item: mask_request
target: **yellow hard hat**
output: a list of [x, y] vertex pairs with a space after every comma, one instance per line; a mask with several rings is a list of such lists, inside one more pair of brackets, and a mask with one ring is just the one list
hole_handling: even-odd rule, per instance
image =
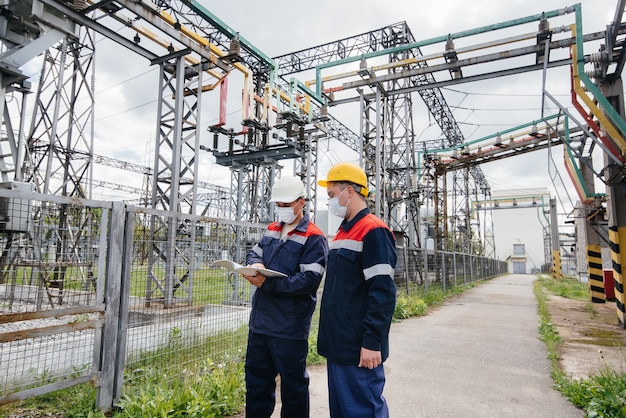
[[349, 162], [340, 162], [332, 167], [329, 171], [325, 180], [319, 180], [318, 184], [323, 187], [327, 187], [327, 182], [348, 182], [353, 183], [361, 187], [360, 193], [366, 197], [369, 195], [367, 184], [367, 177], [364, 171], [356, 164]]

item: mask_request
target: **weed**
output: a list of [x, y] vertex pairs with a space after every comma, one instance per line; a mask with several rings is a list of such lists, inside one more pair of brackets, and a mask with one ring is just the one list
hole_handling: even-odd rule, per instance
[[178, 416], [191, 417], [215, 417], [232, 415], [241, 409], [245, 396], [245, 387], [243, 379], [243, 362], [229, 360], [217, 363], [207, 360], [199, 370], [195, 371], [185, 370], [181, 379], [163, 380], [159, 382], [147, 381], [132, 395], [125, 395], [117, 404], [118, 412], [113, 416], [126, 417]]
[[[558, 346], [561, 342], [557, 329], [550, 321], [550, 316], [546, 304], [547, 298], [545, 291], [579, 300], [584, 300], [588, 298], [588, 288], [573, 280], [564, 279], [558, 282], [550, 279], [541, 278], [534, 283], [534, 291], [539, 303], [540, 324], [539, 329], [540, 337], [546, 344], [551, 365], [551, 374], [554, 381], [554, 387], [559, 391], [571, 402], [585, 411], [587, 417], [626, 417], [626, 374], [615, 371], [607, 367], [597, 375], [593, 375], [586, 379], [576, 380], [568, 378], [558, 365]], [[587, 294], [586, 297], [582, 297], [583, 293], [583, 288]], [[611, 335], [602, 335], [610, 340]], [[591, 307], [590, 312], [595, 311]]]
[[427, 314], [428, 308], [427, 304], [424, 300], [420, 298], [415, 296], [411, 296], [401, 295], [396, 299], [396, 305], [393, 317], [394, 322], [401, 321], [401, 320], [416, 316], [422, 316]]

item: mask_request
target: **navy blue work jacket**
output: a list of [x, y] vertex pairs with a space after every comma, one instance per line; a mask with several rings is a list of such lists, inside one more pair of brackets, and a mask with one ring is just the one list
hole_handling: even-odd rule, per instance
[[334, 363], [358, 366], [361, 347], [381, 352], [382, 360], [386, 360], [389, 354], [388, 336], [395, 308], [396, 296], [396, 288], [393, 279], [397, 256], [395, 245], [395, 238], [391, 230], [378, 218], [365, 208], [349, 222], [344, 220], [330, 246], [328, 265], [321, 302], [320, 319], [318, 338], [318, 353]]
[[317, 291], [325, 271], [328, 255], [328, 242], [321, 230], [305, 215], [294, 229], [281, 240], [281, 233], [284, 223], [276, 222], [269, 225], [261, 239], [247, 254], [246, 264], [262, 263], [267, 268], [287, 274], [287, 278], [267, 278], [261, 287], [257, 288], [253, 296], [249, 325], [252, 332], [288, 339], [308, 339], [312, 315], [317, 301]]

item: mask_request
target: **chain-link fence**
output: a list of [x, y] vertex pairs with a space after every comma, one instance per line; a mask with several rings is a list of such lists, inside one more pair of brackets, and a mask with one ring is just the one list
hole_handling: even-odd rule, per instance
[[419, 286], [423, 286], [426, 292], [433, 283], [439, 283], [443, 289], [468, 284], [472, 282], [496, 276], [507, 272], [507, 263], [485, 257], [467, 254], [421, 249], [398, 247], [398, 262], [396, 267], [395, 280], [399, 291], [409, 294]]
[[[162, 378], [179, 378], [187, 371], [196, 369], [209, 360], [220, 361], [225, 358], [242, 360], [245, 352], [250, 301], [253, 289], [240, 275], [214, 265], [215, 260], [228, 259], [243, 263], [247, 252], [260, 238], [266, 225], [254, 224], [153, 210], [114, 203], [73, 199], [0, 189], [0, 243], [3, 249], [0, 261], [0, 404], [6, 403], [90, 381], [98, 387], [98, 405], [105, 408], [121, 397], [123, 381], [154, 371]], [[507, 264], [481, 257], [399, 247], [395, 279], [400, 292], [410, 293], [419, 287], [426, 291], [434, 282], [444, 287], [459, 285], [505, 273]], [[311, 331], [316, 334], [316, 316]]]
[[2, 248], [0, 259], [0, 402], [4, 403], [99, 379], [101, 336], [105, 321], [104, 287], [107, 243], [106, 236], [98, 232], [109, 230], [112, 203], [89, 201], [78, 201], [61, 198], [39, 196], [29, 192], [21, 193], [0, 189], [0, 241]]
[[[131, 370], [157, 366], [163, 376], [177, 376], [184, 370], [191, 370], [207, 359], [219, 360], [226, 356], [243, 358], [247, 334], [247, 325], [252, 288], [241, 276], [212, 263], [224, 258], [244, 264], [246, 252], [258, 241], [266, 225], [254, 225], [182, 215], [177, 218], [161, 212], [129, 207], [128, 216], [133, 226], [131, 262], [123, 275], [129, 279], [128, 318], [126, 336], [126, 367]], [[172, 229], [176, 229], [176, 234], [167, 234]]]

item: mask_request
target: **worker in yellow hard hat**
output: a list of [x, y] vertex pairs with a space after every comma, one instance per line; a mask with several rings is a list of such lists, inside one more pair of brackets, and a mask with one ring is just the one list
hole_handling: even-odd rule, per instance
[[[367, 185], [367, 177], [364, 171], [356, 164], [349, 162], [343, 162], [337, 164], [331, 168], [325, 180], [319, 180], [318, 184], [324, 187], [328, 187], [329, 183], [332, 185], [338, 185], [341, 189], [341, 193], [346, 190], [346, 186], [350, 185], [352, 190], [363, 197], [361, 200], [364, 206], [366, 203], [364, 199], [370, 194]], [[339, 196], [331, 198], [329, 193], [329, 211], [333, 214], [339, 217], [351, 220], [352, 216], [346, 217], [350, 200], [348, 198], [347, 203], [343, 204], [339, 202]], [[353, 210], [360, 209], [362, 205], [358, 203], [350, 213], [350, 215], [357, 213]]]
[[330, 417], [349, 417], [356, 416], [389, 417], [387, 404], [383, 394], [385, 379], [383, 364], [389, 353], [389, 331], [395, 307], [396, 297], [394, 274], [397, 257], [394, 235], [384, 222], [369, 212], [365, 198], [369, 195], [366, 173], [357, 165], [346, 161], [333, 166], [328, 173], [326, 179], [317, 181], [319, 185], [327, 188], [330, 212], [344, 219], [329, 248], [330, 249], [321, 306], [318, 336], [318, 353], [327, 358]]

